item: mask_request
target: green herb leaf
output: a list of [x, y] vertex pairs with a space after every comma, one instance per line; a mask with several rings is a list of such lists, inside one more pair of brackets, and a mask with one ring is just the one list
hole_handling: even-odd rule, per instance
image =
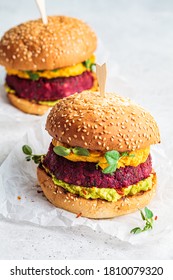
[[90, 153], [89, 152], [86, 148], [78, 147], [76, 147], [72, 149], [73, 153], [77, 155], [85, 156], [89, 156]]
[[90, 68], [91, 72], [94, 72], [94, 69], [96, 65], [96, 63], [91, 63]]
[[30, 71], [25, 71], [28, 75], [30, 78], [30, 79], [34, 81], [39, 79], [39, 75], [37, 73]]
[[129, 153], [127, 152], [123, 152], [122, 154], [121, 152], [121, 157], [128, 156], [129, 156]]
[[118, 161], [120, 157], [120, 155], [118, 151], [114, 150], [106, 152], [104, 156], [105, 156], [106, 159], [108, 164], [110, 165], [101, 171], [104, 173], [105, 174], [114, 173], [117, 168]]
[[139, 227], [137, 227], [135, 228], [130, 231], [130, 233], [137, 234], [142, 232], [141, 228]]
[[87, 60], [83, 62], [84, 66], [88, 69], [90, 69], [91, 62], [89, 58], [88, 60]]
[[102, 170], [102, 173], [107, 174], [113, 175], [113, 173], [116, 169], [115, 170], [115, 166], [109, 166], [105, 168]]
[[145, 216], [143, 212], [141, 211], [143, 210], [139, 210], [141, 215], [142, 219], [145, 220]]
[[41, 155], [34, 155], [33, 154], [32, 159], [34, 162], [34, 163], [39, 164], [41, 161]]
[[95, 166], [98, 171], [99, 165], [99, 164], [98, 162]]
[[109, 151], [105, 153], [105, 157], [109, 166], [102, 170], [103, 173], [107, 174], [111, 173], [110, 174], [116, 171], [118, 163], [118, 160], [123, 157], [129, 156], [130, 157], [134, 157], [135, 155], [133, 154], [129, 155], [129, 153], [127, 152], [122, 152], [121, 154], [117, 151], [115, 150], [111, 150], [113, 151]]
[[32, 151], [31, 147], [30, 147], [27, 145], [23, 145], [22, 148], [23, 153], [27, 155], [32, 155]]
[[105, 153], [105, 158], [107, 159], [108, 163], [113, 164], [116, 160], [117, 162], [120, 156], [119, 152], [115, 150], [111, 150], [113, 151], [109, 151]]
[[52, 69], [54, 70], [50, 70], [53, 72], [56, 72], [60, 69]]
[[143, 229], [142, 232], [143, 230], [143, 232], [148, 230], [151, 229], [152, 229], [152, 224], [150, 223], [146, 223], [146, 224]]
[[[143, 228], [142, 230], [140, 227], [137, 227], [131, 230], [130, 233], [134, 233], [134, 234], [142, 232], [149, 230], [151, 230], [153, 227], [153, 212], [146, 207], [144, 208], [144, 212], [143, 211], [139, 209], [142, 219], [142, 220], [146, 222], [144, 227]], [[143, 213], [145, 212], [145, 214]]]
[[36, 164], [38, 164], [42, 161], [41, 160], [42, 155], [34, 155], [33, 156], [31, 147], [27, 146], [29, 145], [25, 145], [21, 147], [23, 148], [22, 149], [23, 153], [27, 155], [25, 159], [27, 160], [25, 161], [29, 161], [33, 160]]
[[153, 214], [151, 210], [150, 210], [146, 207], [144, 208], [145, 214], [147, 219], [151, 219], [153, 216]]
[[26, 161], [30, 161], [31, 160], [31, 156], [27, 156], [26, 159]]
[[71, 149], [61, 146], [57, 146], [53, 148], [53, 150], [57, 155], [61, 156], [65, 156], [69, 155], [71, 151], [69, 150]]
[[129, 157], [134, 158], [135, 156], [135, 154], [130, 154]]

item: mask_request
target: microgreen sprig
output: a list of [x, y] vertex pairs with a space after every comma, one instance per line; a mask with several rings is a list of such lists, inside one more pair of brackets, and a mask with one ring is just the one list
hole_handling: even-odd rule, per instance
[[71, 150], [70, 148], [67, 148], [63, 146], [55, 146], [53, 149], [53, 150], [57, 155], [62, 156], [66, 156], [70, 154]]
[[119, 152], [115, 150], [111, 150], [111, 151], [106, 152], [104, 156], [105, 156], [106, 160], [107, 160], [108, 166], [104, 169], [101, 171], [105, 174], [113, 174], [113, 172], [115, 172], [117, 168], [119, 159], [123, 157], [128, 156], [134, 157], [136, 155], [129, 155], [129, 153], [128, 152], [124, 152], [120, 154]]
[[118, 151], [114, 150], [110, 151], [109, 151], [104, 154], [106, 155], [104, 155], [107, 161], [108, 165], [109, 166], [104, 169], [101, 171], [105, 174], [109, 174], [109, 173], [111, 174], [117, 169], [118, 161], [120, 157], [120, 153]]
[[67, 156], [72, 152], [76, 155], [85, 156], [89, 156], [89, 151], [85, 148], [80, 147], [76, 147], [72, 148], [72, 147], [67, 148], [63, 146], [57, 146], [53, 148], [53, 150], [57, 155], [62, 156]]
[[35, 72], [29, 71], [25, 71], [28, 75], [31, 80], [35, 81], [39, 79], [39, 74]]
[[97, 64], [93, 63], [92, 62], [90, 59], [87, 59], [87, 60], [83, 62], [84, 66], [89, 70], [93, 72], [93, 67]]
[[[112, 174], [116, 171], [118, 164], [118, 160], [123, 157], [125, 156], [129, 156], [129, 152], [124, 152], [120, 154], [119, 152], [115, 150], [113, 150], [106, 152], [104, 155], [107, 161], [108, 165], [104, 170], [103, 168], [102, 172], [105, 174]], [[57, 146], [53, 148], [53, 150], [57, 155], [62, 156], [68, 156], [71, 152], [75, 154], [75, 155], [84, 156], [89, 156], [90, 154], [88, 150], [88, 149], [80, 147], [67, 147], [69, 148], [62, 146]], [[98, 168], [99, 164], [100, 163], [96, 164], [96, 168]], [[134, 156], [135, 155], [130, 155], [130, 156]]]
[[153, 212], [146, 207], [144, 209], [144, 213], [143, 211], [139, 209], [141, 216], [143, 221], [145, 221], [145, 226], [143, 228], [137, 227], [133, 228], [130, 232], [131, 233], [136, 234], [149, 230], [153, 228], [153, 220], [154, 222], [153, 216]]
[[23, 145], [22, 148], [23, 153], [26, 155], [26, 161], [30, 161], [32, 160], [37, 164], [38, 164], [42, 161], [41, 160], [42, 155], [36, 155], [32, 153], [32, 151], [31, 147], [27, 145]]

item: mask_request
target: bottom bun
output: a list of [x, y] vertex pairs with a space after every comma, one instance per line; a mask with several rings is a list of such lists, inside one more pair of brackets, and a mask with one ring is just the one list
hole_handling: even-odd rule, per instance
[[10, 99], [11, 104], [20, 110], [26, 113], [31, 114], [38, 115], [42, 115], [46, 113], [50, 107], [46, 105], [42, 105], [40, 104], [34, 103], [25, 99], [17, 97], [14, 93], [9, 93], [7, 94], [9, 101]]
[[116, 202], [109, 202], [104, 200], [98, 199], [86, 199], [72, 194], [68, 192], [61, 187], [54, 184], [51, 178], [45, 171], [38, 167], [37, 170], [37, 175], [39, 183], [42, 189], [44, 194], [49, 201], [56, 207], [64, 209], [73, 213], [77, 214], [77, 216], [81, 216], [95, 219], [99, 219], [112, 218], [118, 216], [127, 214], [135, 211], [142, 208], [148, 204], [154, 195], [156, 191], [156, 175], [157, 174], [153, 173], [153, 186], [151, 190], [139, 193], [135, 195], [126, 197], [120, 199]]

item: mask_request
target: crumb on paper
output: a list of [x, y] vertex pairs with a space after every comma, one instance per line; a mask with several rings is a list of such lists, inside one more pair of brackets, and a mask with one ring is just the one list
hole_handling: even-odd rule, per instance
[[43, 191], [41, 190], [37, 190], [37, 193], [43, 193]]
[[21, 200], [21, 196], [18, 196], [17, 199], [20, 200]]
[[80, 213], [76, 215], [76, 219], [77, 218], [81, 217], [82, 213]]

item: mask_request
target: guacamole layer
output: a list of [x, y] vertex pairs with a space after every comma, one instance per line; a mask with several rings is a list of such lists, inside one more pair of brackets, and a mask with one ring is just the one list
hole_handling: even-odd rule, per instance
[[88, 187], [84, 187], [66, 183], [62, 181], [57, 179], [54, 175], [52, 175], [52, 179], [55, 185], [61, 186], [63, 188], [69, 192], [80, 196], [86, 199], [99, 199], [97, 198], [103, 199], [109, 201], [115, 202], [124, 196], [129, 196], [134, 195], [142, 191], [147, 191], [151, 189], [152, 187], [152, 179], [153, 175], [152, 174], [147, 178], [143, 180], [142, 180], [136, 184], [129, 186], [130, 187], [119, 189], [121, 190], [121, 194], [116, 191], [116, 189], [110, 188], [106, 188]]

